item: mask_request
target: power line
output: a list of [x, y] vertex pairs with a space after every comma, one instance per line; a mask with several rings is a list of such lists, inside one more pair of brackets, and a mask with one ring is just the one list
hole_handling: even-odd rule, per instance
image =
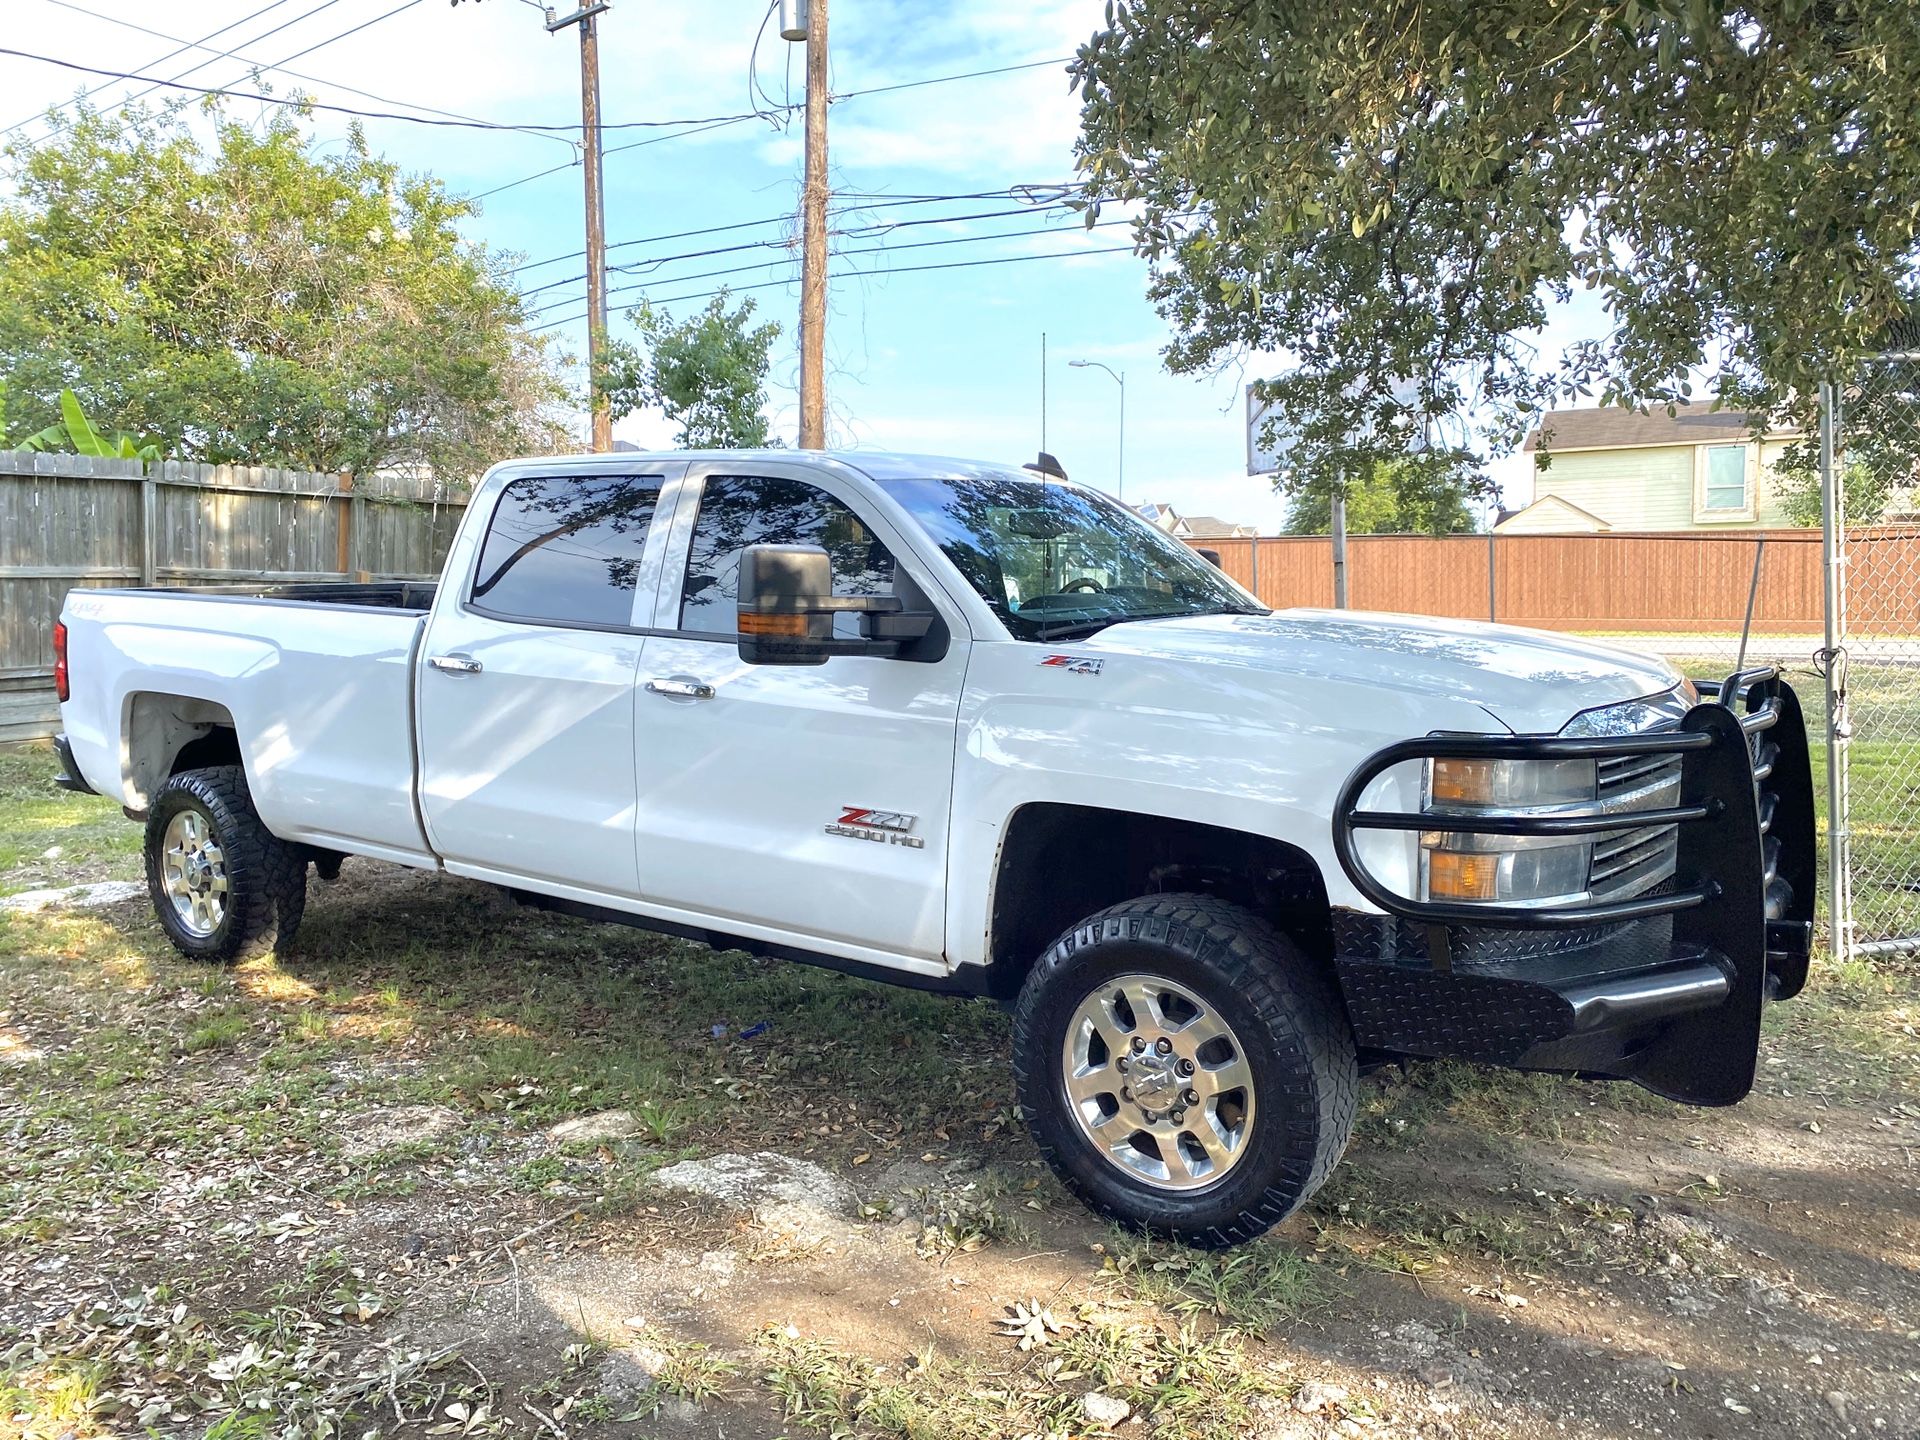
[[[920, 80], [845, 92], [828, 96], [830, 104], [861, 97], [1066, 64], [1072, 57], [1058, 57], [974, 71], [925, 78]], [[790, 112], [804, 107], [789, 104], [729, 117], [715, 117], [711, 125], [701, 121], [657, 122], [663, 124], [677, 123], [702, 125], [702, 129], [723, 127], [754, 119], [768, 120], [771, 114], [780, 110]], [[514, 179], [470, 199], [480, 199], [543, 178], [567, 167], [557, 166]], [[659, 141], [652, 139], [609, 148], [602, 153], [609, 155]], [[702, 130], [687, 130], [684, 134], [700, 134]]]
[[[859, 203], [830, 210], [830, 217], [881, 209], [965, 200], [1016, 197], [1025, 192], [1069, 191], [1072, 185], [1033, 182], [1019, 184], [994, 190], [945, 194], [894, 195], [881, 192], [837, 191], [839, 197], [874, 196]], [[609, 251], [674, 240], [700, 237], [790, 221], [794, 217], [791, 209], [761, 218], [616, 242], [608, 246]], [[504, 273], [513, 274], [582, 257], [585, 251], [575, 251], [522, 263]], [[1058, 202], [1050, 201], [1033, 209], [1037, 213]]]
[[929, 78], [915, 81], [845, 92], [831, 97], [836, 102], [842, 100], [948, 83], [1070, 63], [1073, 57], [1055, 58]]
[[[271, 2], [201, 37], [199, 41], [179, 44], [177, 48], [139, 67], [140, 72], [149, 69], [181, 54], [286, 4], [291, 0], [271, 0]], [[42, 118], [45, 112], [41, 111], [16, 122], [0, 130], [0, 136], [11, 134]], [[76, 99], [83, 100], [106, 88], [109, 81], [83, 90]]]
[[[907, 250], [973, 244], [1007, 238], [1081, 233], [1077, 230], [1042, 226], [894, 245], [879, 245], [834, 251], [834, 259], [874, 254], [889, 254]], [[777, 256], [768, 260], [672, 277], [665, 280], [649, 280], [617, 287], [609, 291], [609, 296], [624, 295], [662, 284], [683, 284], [700, 279], [747, 273], [789, 261], [791, 256]], [[570, 297], [549, 302], [535, 309], [530, 319], [577, 302]], [[702, 252], [694, 252], [687, 255], [662, 257], [642, 264], [661, 265], [677, 260], [699, 258]], [[1133, 223], [1125, 219], [1097, 222], [1097, 229]], [[618, 267], [625, 273], [634, 273], [635, 267]], [[787, 242], [762, 242], [768, 246]], [[756, 248], [748, 246], [728, 249]]]
[[[877, 278], [891, 275], [1080, 257], [1133, 252], [1133, 246], [1126, 245], [1034, 255], [1016, 256], [900, 267], [883, 267], [842, 272], [844, 278]], [[657, 298], [654, 303], [665, 305], [691, 300], [709, 299], [721, 293], [734, 294], [792, 285], [794, 280], [785, 279], [740, 286], [729, 286], [719, 290]], [[582, 313], [533, 327], [535, 331], [548, 330], [576, 322], [586, 315]]]
[[[163, 88], [201, 95], [341, 114], [358, 118], [402, 122], [432, 127], [524, 132], [578, 131], [579, 123], [511, 123], [465, 118], [446, 118], [362, 109], [316, 101], [309, 97], [283, 96], [167, 81], [156, 81], [143, 94]], [[623, 130], [728, 124], [762, 117], [752, 112], [731, 115], [606, 123], [601, 129]], [[36, 61], [83, 73], [119, 80], [138, 80], [146, 77], [0, 46], [0, 55]], [[423, 0], [407, 0], [401, 5], [350, 30], [299, 52], [301, 56], [417, 5]], [[284, 68], [285, 61], [255, 69], [278, 70]], [[138, 98], [137, 94], [119, 103], [125, 105]]]
[[[145, 96], [206, 68], [214, 62], [210, 60], [202, 60], [177, 73], [166, 81], [149, 84], [145, 89], [134, 92], [103, 108], [99, 113], [103, 116], [124, 108]], [[338, 4], [341, 0], [320, 0], [320, 3], [243, 43], [256, 44]], [[71, 123], [54, 127], [48, 134], [28, 143], [30, 148], [44, 143], [54, 136], [72, 128]], [[150, 78], [137, 73], [114, 78], [133, 80]], [[66, 62], [52, 61], [63, 66]]]
[[[183, 49], [209, 50], [215, 59], [232, 59], [248, 65], [256, 71], [273, 71], [295, 79], [343, 91], [383, 104], [395, 104], [427, 114], [484, 124], [476, 117], [414, 102], [393, 99], [348, 84], [287, 69], [284, 65], [269, 66], [237, 51], [220, 50], [199, 41], [184, 41], [178, 37], [90, 9], [71, 0], [44, 0], [49, 4], [155, 38], [177, 44]], [[562, 137], [535, 130], [527, 130], [537, 138], [556, 140], [570, 146], [573, 142]]]
[[[936, 224], [956, 223], [981, 218], [1002, 218], [1015, 215], [1046, 215], [1060, 206], [1048, 206], [974, 213], [967, 215], [930, 217], [906, 221], [879, 223], [833, 230], [832, 235], [842, 237], [864, 237], [871, 232], [888, 233], [896, 229]], [[755, 241], [672, 255], [646, 258], [611, 267], [615, 271], [631, 274], [677, 261], [791, 245], [786, 238]], [[577, 283], [586, 278], [583, 273], [521, 291], [522, 299], [550, 290]], [[1002, 235], [1051, 233], [1044, 228], [995, 233]], [[962, 243], [949, 240], [925, 243], [937, 244]], [[891, 248], [919, 248], [916, 244]], [[842, 253], [867, 253], [862, 250]], [[1100, 224], [1126, 223], [1109, 221]]]

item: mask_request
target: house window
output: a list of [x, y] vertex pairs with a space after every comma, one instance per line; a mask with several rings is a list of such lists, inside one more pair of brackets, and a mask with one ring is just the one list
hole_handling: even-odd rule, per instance
[[1701, 517], [1751, 518], [1753, 506], [1748, 463], [1748, 446], [1741, 444], [1703, 447], [1700, 453], [1698, 502], [1697, 511]]

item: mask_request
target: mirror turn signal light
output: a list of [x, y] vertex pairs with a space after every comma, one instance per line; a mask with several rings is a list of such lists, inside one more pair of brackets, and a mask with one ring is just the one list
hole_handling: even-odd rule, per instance
[[761, 613], [742, 609], [738, 615], [738, 628], [740, 633], [763, 636], [771, 636], [803, 639], [808, 637], [809, 615], [802, 613]]

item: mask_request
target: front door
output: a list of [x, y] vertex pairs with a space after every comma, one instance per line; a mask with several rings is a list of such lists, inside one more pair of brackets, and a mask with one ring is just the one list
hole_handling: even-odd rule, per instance
[[431, 843], [453, 871], [498, 880], [529, 877], [548, 890], [635, 895], [633, 693], [642, 640], [633, 623], [636, 594], [653, 595], [653, 572], [640, 584], [664, 475], [579, 472], [515, 477], [500, 490], [475, 563], [456, 574], [451, 564], [429, 624], [417, 682], [421, 803]]
[[712, 922], [796, 933], [855, 959], [866, 951], [938, 962], [944, 951], [944, 889], [953, 753], [967, 645], [955, 611], [940, 601], [942, 642], [905, 659], [838, 655], [817, 666], [747, 665], [737, 655], [737, 570], [741, 550], [756, 543], [821, 546], [832, 557], [836, 594], [901, 594], [914, 608], [933, 602], [869, 516], [833, 480], [732, 473], [710, 466], [679, 506], [678, 532], [664, 565], [654, 632], [645, 643], [635, 698], [640, 886], [647, 901]]

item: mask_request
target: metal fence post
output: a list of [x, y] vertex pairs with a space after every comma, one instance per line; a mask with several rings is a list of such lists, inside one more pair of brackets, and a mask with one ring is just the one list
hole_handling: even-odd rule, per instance
[[158, 495], [157, 481], [150, 468], [144, 470], [139, 483], [140, 567], [140, 584], [147, 589], [155, 586], [157, 577], [156, 534]]
[[1348, 555], [1344, 487], [1335, 489], [1331, 501], [1331, 556], [1334, 609], [1348, 609]]
[[1260, 538], [1257, 533], [1251, 537], [1250, 549], [1251, 589], [1256, 598], [1265, 601], [1261, 598], [1259, 561], [1260, 551]]
[[1819, 387], [1819, 462], [1821, 497], [1824, 595], [1822, 670], [1826, 705], [1829, 933], [1829, 947], [1836, 958], [1848, 959], [1853, 942], [1849, 881], [1850, 834], [1846, 769], [1849, 723], [1847, 715], [1845, 637], [1845, 494], [1836, 472], [1837, 393], [1831, 381]]

